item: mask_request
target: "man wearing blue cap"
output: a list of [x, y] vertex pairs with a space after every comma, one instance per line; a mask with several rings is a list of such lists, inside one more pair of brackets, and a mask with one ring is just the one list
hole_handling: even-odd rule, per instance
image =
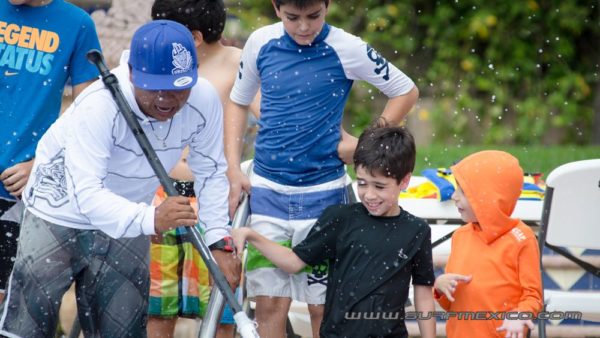
[[86, 336], [119, 337], [128, 336], [145, 337], [149, 273], [149, 236], [179, 226], [192, 226], [199, 222], [209, 245], [229, 235], [226, 166], [223, 153], [222, 107], [216, 90], [205, 80], [197, 77], [198, 62], [192, 36], [186, 27], [173, 21], [157, 20], [142, 26], [133, 36], [130, 53], [124, 55], [120, 66], [113, 71], [119, 81], [123, 93], [165, 168], [169, 170], [176, 164], [185, 145], [190, 147], [189, 163], [195, 177], [195, 188], [201, 216], [198, 220], [186, 197], [170, 197], [157, 207], [152, 207], [151, 202], [159, 182], [111, 95], [102, 82], [97, 81], [85, 90], [39, 141], [31, 176], [23, 194], [26, 209], [23, 220], [17, 257], [4, 303], [0, 307], [0, 334], [12, 337], [52, 337], [57, 324], [58, 312], [62, 296], [72, 282], [76, 282], [77, 303], [82, 330]]

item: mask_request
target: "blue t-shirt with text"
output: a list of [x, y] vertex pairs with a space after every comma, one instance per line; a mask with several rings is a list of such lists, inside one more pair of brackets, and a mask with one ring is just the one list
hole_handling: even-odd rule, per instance
[[[98, 76], [98, 71], [86, 58], [87, 50], [100, 48], [94, 23], [88, 14], [79, 8], [62, 0], [54, 0], [47, 5], [36, 7], [21, 5], [15, 6], [6, 1], [0, 1], [0, 119], [2, 123], [0, 135], [0, 173], [18, 163], [34, 158], [37, 144], [42, 135], [57, 118], [59, 114], [64, 86], [70, 77], [73, 86], [93, 79]], [[0, 183], [0, 198], [13, 199], [8, 193]]]

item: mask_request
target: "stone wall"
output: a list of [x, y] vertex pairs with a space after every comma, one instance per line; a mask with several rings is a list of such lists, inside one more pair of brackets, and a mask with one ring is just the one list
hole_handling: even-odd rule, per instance
[[152, 0], [113, 0], [111, 8], [107, 11], [100, 10], [94, 11], [91, 15], [95, 23], [106, 63], [110, 68], [117, 67], [122, 50], [128, 49], [133, 34], [138, 27], [151, 19], [150, 14], [151, 12]]

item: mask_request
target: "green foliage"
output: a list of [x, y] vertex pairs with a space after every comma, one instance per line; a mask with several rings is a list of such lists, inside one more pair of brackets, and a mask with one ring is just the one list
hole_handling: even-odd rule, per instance
[[[598, 53], [584, 50], [588, 39], [600, 36], [598, 24], [598, 8], [587, 2], [547, 1], [539, 4], [535, 1], [501, 2], [470, 1], [466, 2], [441, 2], [424, 16], [423, 21], [428, 28], [425, 45], [436, 52], [427, 71], [427, 78], [438, 84], [432, 95], [450, 101], [448, 105], [467, 117], [467, 122], [449, 126], [446, 122], [451, 117], [442, 105], [434, 110], [434, 122], [438, 121], [437, 128], [438, 134], [445, 136], [455, 134], [462, 135], [467, 141], [482, 141], [487, 144], [498, 143], [537, 143], [549, 136], [548, 132], [559, 129], [563, 141], [585, 142], [590, 135], [593, 117], [591, 87], [598, 82], [597, 65]], [[469, 130], [482, 130], [481, 134], [468, 133]]]
[[509, 145], [495, 146], [472, 145], [462, 146], [450, 146], [438, 144], [434, 144], [429, 146], [421, 147], [417, 150], [417, 160], [415, 170], [415, 174], [419, 175], [423, 169], [428, 168], [448, 167], [463, 158], [478, 151], [494, 149], [508, 152], [519, 159], [520, 164], [525, 172], [533, 173], [538, 172], [543, 174], [543, 177], [547, 177], [552, 170], [563, 164], [575, 161], [598, 158], [598, 154], [600, 154], [600, 146], [581, 146], [573, 145], [551, 146], [536, 145], [526, 146]]
[[[600, 49], [596, 44], [600, 39], [600, 3], [585, 0], [563, 1], [556, 0], [492, 1], [476, 0], [456, 1], [407, 0], [403, 1], [357, 0], [348, 2], [333, 1], [327, 18], [328, 22], [361, 37], [381, 52], [386, 58], [413, 78], [421, 91], [421, 98], [430, 98], [434, 105], [427, 108], [434, 126], [436, 141], [454, 144], [492, 144], [589, 143], [594, 125], [593, 97], [600, 94]], [[368, 85], [355, 88], [346, 110], [355, 133], [381, 112], [382, 107], [380, 94]], [[270, 1], [246, 0], [237, 2], [229, 2], [230, 13], [239, 17], [245, 30], [250, 31], [277, 20]]]
[[[551, 146], [534, 145], [530, 146], [505, 145], [501, 146], [468, 145], [452, 146], [440, 144], [433, 144], [428, 146], [422, 146], [418, 147], [414, 175], [421, 175], [422, 169], [433, 168], [447, 168], [463, 158], [478, 151], [492, 149], [505, 151], [513, 155], [518, 159], [523, 170], [528, 173], [542, 173], [542, 177], [546, 178], [551, 171], [561, 165], [570, 162], [597, 158], [600, 153], [600, 146], [581, 146], [573, 145]], [[354, 167], [349, 165], [348, 172], [355, 179]]]

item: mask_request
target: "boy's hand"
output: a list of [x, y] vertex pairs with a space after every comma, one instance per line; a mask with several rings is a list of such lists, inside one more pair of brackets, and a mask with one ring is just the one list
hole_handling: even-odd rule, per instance
[[471, 281], [472, 277], [471, 275], [467, 276], [458, 274], [448, 273], [447, 274], [443, 274], [436, 278], [434, 285], [434, 288], [439, 292], [443, 293], [447, 297], [449, 301], [453, 302], [455, 300], [453, 294], [456, 290], [456, 288], [460, 282], [467, 283]]
[[230, 185], [229, 198], [229, 213], [230, 219], [233, 219], [236, 210], [240, 202], [240, 198], [242, 191], [244, 191], [249, 194], [250, 190], [250, 182], [248, 177], [238, 168], [229, 168], [226, 174]]
[[535, 329], [534, 323], [530, 320], [513, 319], [515, 320], [505, 319], [502, 325], [496, 329], [498, 332], [502, 331], [506, 331], [505, 338], [521, 338], [525, 337], [524, 326], [527, 326], [531, 330]]
[[247, 236], [250, 229], [242, 227], [242, 228], [231, 229], [231, 234], [233, 241], [235, 249], [235, 251], [240, 259], [243, 254], [244, 249]]
[[196, 214], [191, 206], [188, 198], [181, 196], [169, 196], [155, 209], [155, 216], [154, 220], [155, 228], [155, 232], [160, 233], [181, 226], [194, 226], [197, 222]]
[[33, 159], [28, 161], [22, 162], [10, 167], [3, 171], [0, 175], [0, 180], [6, 189], [10, 194], [16, 198], [20, 197], [26, 185], [32, 169], [33, 163]]

